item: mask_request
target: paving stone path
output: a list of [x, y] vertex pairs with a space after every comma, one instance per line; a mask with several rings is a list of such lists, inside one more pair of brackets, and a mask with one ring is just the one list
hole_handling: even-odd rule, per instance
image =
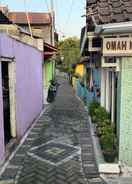
[[48, 107], [41, 116], [36, 124], [32, 129], [24, 142], [10, 161], [4, 172], [2, 173], [1, 177], [1, 181], [5, 181], [5, 183], [20, 184], [86, 184], [106, 184], [99, 175], [94, 155], [93, 145], [91, 135], [90, 128], [88, 120], [88, 115], [81, 101], [80, 102], [74, 94], [72, 89], [66, 80], [61, 78], [62, 79], [58, 79], [60, 85], [56, 99], [53, 103], [48, 106]]

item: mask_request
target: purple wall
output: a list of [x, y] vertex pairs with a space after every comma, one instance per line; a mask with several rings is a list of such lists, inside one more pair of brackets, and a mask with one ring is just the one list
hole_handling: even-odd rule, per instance
[[1, 160], [5, 159], [4, 158], [4, 150], [5, 152], [4, 147], [4, 139], [3, 124], [3, 115], [2, 117], [3, 113], [3, 103], [2, 98], [3, 100], [2, 93], [2, 86], [1, 71], [1, 62], [0, 65], [0, 163], [1, 165]]
[[[40, 51], [32, 47], [15, 40], [5, 34], [1, 33], [0, 36], [0, 55], [6, 57], [15, 57], [16, 63], [16, 109], [17, 129], [17, 133], [18, 137], [21, 137], [25, 132], [32, 122], [38, 115], [41, 112], [42, 106], [42, 65], [43, 57]], [[2, 122], [1, 118], [0, 121]], [[1, 151], [1, 146], [0, 149]]]

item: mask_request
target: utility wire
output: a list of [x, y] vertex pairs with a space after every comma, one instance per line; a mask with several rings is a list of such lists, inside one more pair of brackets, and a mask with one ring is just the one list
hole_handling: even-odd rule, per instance
[[70, 8], [66, 22], [66, 25], [68, 25], [70, 20], [73, 8], [73, 4], [74, 0], [71, 0], [71, 3]]
[[58, 0], [56, 0], [55, 7], [54, 5], [55, 9], [55, 16], [56, 22], [59, 28], [62, 26], [60, 26], [59, 17], [60, 17], [58, 4]]
[[50, 11], [49, 5], [47, 0], [44, 0], [48, 11]]
[[[66, 18], [65, 25], [66, 27], [69, 23], [71, 16], [73, 8], [73, 4], [74, 0], [71, 0], [69, 12], [68, 10], [68, 16]], [[63, 38], [65, 37], [65, 33], [62, 31], [60, 30], [62, 30], [60, 25], [58, 25], [59, 29], [57, 29], [61, 34]], [[56, 4], [56, 9], [57, 13], [55, 14], [57, 14], [59, 10], [58, 11], [58, 6], [57, 5], [58, 5], [58, 1], [56, 0], [57, 4]], [[59, 18], [59, 13], [58, 16]]]
[[6, 4], [5, 0], [1, 0], [0, 3], [1, 4], [5, 5]]
[[41, 3], [42, 9], [44, 6], [45, 10], [46, 11], [50, 12], [50, 10], [49, 5], [47, 0], [42, 0]]
[[55, 6], [55, 17], [57, 29], [55, 26], [55, 31], [59, 33], [61, 33], [59, 34], [63, 36], [61, 37], [65, 37], [65, 35], [63, 31], [60, 30], [62, 30], [61, 27], [59, 19], [60, 15], [59, 6], [59, 1], [58, 3], [59, 0], [54, 1], [56, 2], [54, 8]]
[[33, 33], [32, 32], [30, 20], [28, 11], [27, 10], [27, 4], [26, 0], [24, 0], [24, 4], [26, 16], [29, 29], [31, 36], [32, 39], [33, 37]]
[[[64, 26], [64, 27], [68, 27], [70, 21], [73, 8], [73, 3], [76, 1], [72, 0], [71, 0], [69, 12], [68, 10], [67, 13], [68, 11], [66, 19], [64, 20], [66, 20]], [[65, 33], [65, 35], [67, 34], [69, 33]]]

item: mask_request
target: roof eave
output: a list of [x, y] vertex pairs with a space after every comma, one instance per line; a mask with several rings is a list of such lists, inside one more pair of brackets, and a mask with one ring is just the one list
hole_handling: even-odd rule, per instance
[[[47, 22], [49, 23], [31, 23], [31, 26], [37, 26], [37, 25], [41, 26], [42, 24], [42, 26], [51, 25], [51, 22]], [[15, 24], [23, 26], [28, 25], [28, 23], [26, 22], [22, 22], [24, 23], [20, 22], [16, 22], [14, 21]]]

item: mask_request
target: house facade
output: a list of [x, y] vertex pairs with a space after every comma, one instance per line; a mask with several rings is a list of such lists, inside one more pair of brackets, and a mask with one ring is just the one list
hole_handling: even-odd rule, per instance
[[[100, 52], [101, 48], [100, 47], [101, 43], [101, 39], [97, 37], [95, 40], [94, 35], [94, 33], [92, 32], [88, 32], [87, 27], [83, 27], [81, 33], [80, 45], [81, 53], [81, 57], [80, 62], [76, 65], [75, 70], [75, 75], [78, 74], [79, 74], [80, 78], [78, 81], [78, 85], [76, 85], [76, 81], [75, 77], [73, 81], [75, 87], [74, 87], [77, 92], [77, 96], [81, 97], [87, 106], [92, 102], [90, 101], [97, 100], [99, 103], [100, 101], [101, 82], [101, 71], [100, 67], [101, 65]], [[83, 83], [83, 86], [80, 84]]]
[[92, 100], [95, 100], [100, 101], [100, 70], [98, 66], [93, 65], [93, 61], [91, 62], [89, 58], [89, 57], [85, 56], [87, 57], [82, 57], [79, 63], [76, 64], [74, 68], [75, 75], [72, 80], [72, 84], [77, 96], [80, 97], [86, 106], [89, 106]]
[[118, 0], [112, 1], [97, 0], [93, 1], [87, 0], [86, 3], [87, 7], [86, 16], [86, 23], [85, 30], [83, 27], [82, 34], [81, 51], [82, 55], [86, 55], [91, 56], [95, 50], [100, 56], [96, 60], [100, 61], [100, 64], [101, 92], [100, 104], [110, 113], [112, 122], [115, 123], [119, 149], [118, 151], [119, 163], [129, 165], [127, 166], [132, 166], [132, 144], [130, 143], [132, 136], [132, 127], [131, 123], [132, 117], [132, 107], [131, 92], [132, 80], [131, 76], [132, 70], [131, 64], [132, 56], [131, 44], [132, 12], [132, 0], [122, 1], [119, 2]]
[[[40, 37], [46, 42], [50, 44], [52, 44], [53, 40], [52, 39], [52, 20], [51, 13], [43, 13], [29, 12], [28, 15], [31, 27], [32, 33], [35, 36]], [[10, 20], [14, 23], [23, 28], [29, 32], [30, 32], [28, 23], [26, 13], [24, 12], [8, 12], [8, 16], [9, 20]]]
[[31, 40], [30, 44], [20, 39], [5, 33], [0, 33], [0, 115], [1, 113], [0, 120], [0, 164], [2, 164], [6, 156], [6, 151], [7, 147], [10, 143], [19, 141], [25, 133], [35, 119], [40, 113], [42, 109], [43, 92], [42, 85], [42, 74], [43, 52], [43, 48], [39, 46], [42, 45], [38, 41], [42, 40]]
[[45, 42], [44, 45], [44, 56], [43, 71], [43, 92], [44, 96], [43, 101], [44, 104], [47, 104], [47, 98], [48, 90], [50, 83], [51, 80], [55, 78], [55, 64], [53, 56], [54, 56], [57, 51], [57, 48]]
[[[47, 98], [48, 88], [50, 83], [49, 81], [55, 77], [55, 61], [54, 57], [55, 53], [57, 50], [55, 47], [55, 44], [58, 40], [58, 35], [54, 30], [54, 18], [52, 15], [52, 13], [36, 12], [30, 12], [28, 13], [28, 17], [30, 24], [31, 29], [30, 30], [29, 26], [26, 13], [24, 12], [10, 12], [7, 7], [3, 8], [3, 13], [5, 12], [6, 15], [9, 19], [11, 21], [28, 32], [32, 32], [33, 37], [39, 38], [43, 39], [44, 43], [44, 48], [46, 53], [44, 54], [45, 58], [44, 62], [43, 63], [43, 104], [46, 104], [47, 102]], [[47, 47], [48, 49], [48, 54], [47, 51]]]

